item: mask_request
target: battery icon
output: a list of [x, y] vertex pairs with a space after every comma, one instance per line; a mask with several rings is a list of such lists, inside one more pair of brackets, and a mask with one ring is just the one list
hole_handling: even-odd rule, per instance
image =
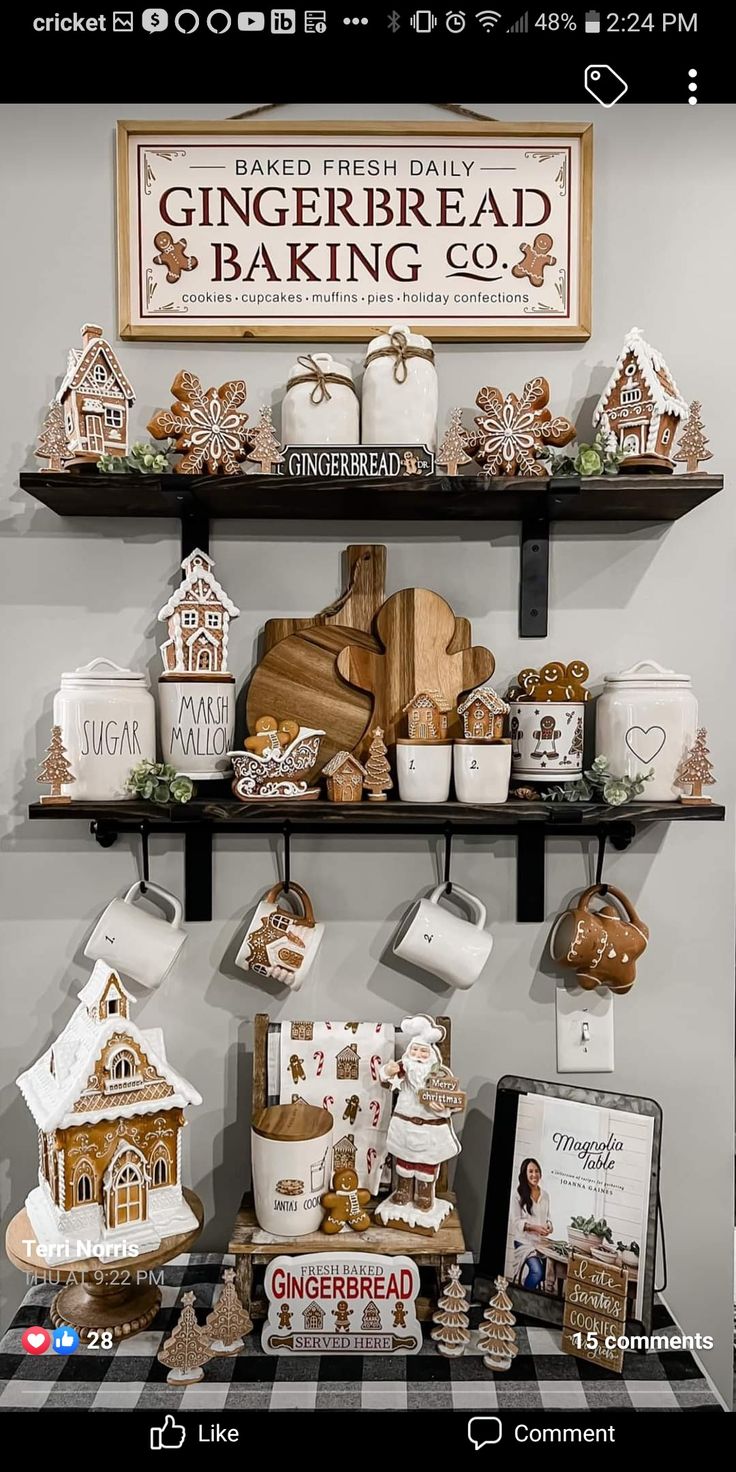
[[589, 11], [585, 13], [585, 32], [596, 34], [600, 33], [600, 12], [594, 11]]

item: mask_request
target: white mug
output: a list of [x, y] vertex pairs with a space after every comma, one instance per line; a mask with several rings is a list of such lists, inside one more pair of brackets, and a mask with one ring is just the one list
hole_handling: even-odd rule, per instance
[[467, 989], [478, 979], [490, 955], [493, 945], [493, 936], [485, 929], [486, 909], [477, 898], [453, 883], [451, 894], [464, 900], [476, 917], [473, 924], [439, 906], [439, 900], [445, 891], [445, 884], [439, 885], [428, 897], [415, 902], [402, 921], [393, 943], [393, 953], [425, 970], [457, 989]]
[[452, 745], [450, 741], [425, 743], [398, 738], [396, 744], [396, 760], [400, 801], [422, 803], [439, 803], [447, 801], [449, 797], [452, 768]]
[[457, 739], [454, 744], [453, 762], [455, 792], [459, 802], [469, 804], [493, 804], [505, 802], [508, 797], [511, 763], [511, 742], [486, 743], [462, 739]]
[[[324, 924], [315, 922], [313, 910], [309, 897], [304, 889], [292, 882], [287, 892], [281, 882], [271, 888], [257, 907], [234, 963], [239, 967], [287, 984], [294, 991], [299, 990], [312, 965], [324, 933]], [[277, 904], [278, 896], [283, 893], [290, 897], [295, 894], [302, 907], [303, 915], [299, 916]]]
[[[186, 932], [181, 928], [182, 910], [180, 902], [167, 891], [148, 881], [135, 883], [122, 900], [118, 898], [111, 901], [99, 919], [85, 947], [84, 954], [90, 959], [103, 961], [112, 967], [122, 971], [142, 985], [151, 989], [161, 983], [172, 967], [186, 939]], [[135, 906], [132, 900], [144, 892], [156, 895], [172, 907], [173, 914], [170, 923]]]

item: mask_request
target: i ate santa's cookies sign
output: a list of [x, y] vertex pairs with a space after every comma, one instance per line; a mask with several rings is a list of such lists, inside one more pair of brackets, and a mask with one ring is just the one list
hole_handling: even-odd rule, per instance
[[423, 1340], [416, 1312], [416, 1300], [420, 1284], [418, 1267], [409, 1257], [360, 1252], [318, 1253], [273, 1258], [265, 1273], [265, 1290], [269, 1307], [262, 1333], [262, 1348], [268, 1355], [338, 1353], [411, 1355], [419, 1352]]

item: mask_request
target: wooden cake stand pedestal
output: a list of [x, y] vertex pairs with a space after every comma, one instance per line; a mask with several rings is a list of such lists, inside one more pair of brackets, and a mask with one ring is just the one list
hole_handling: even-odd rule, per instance
[[84, 1342], [94, 1333], [110, 1332], [115, 1340], [126, 1338], [143, 1330], [151, 1323], [161, 1303], [161, 1289], [149, 1278], [153, 1271], [192, 1247], [202, 1228], [204, 1216], [203, 1204], [193, 1191], [184, 1188], [183, 1194], [198, 1222], [190, 1231], [164, 1238], [156, 1250], [139, 1256], [104, 1263], [95, 1258], [65, 1263], [39, 1257], [36, 1250], [23, 1245], [34, 1236], [25, 1208], [17, 1213], [8, 1226], [5, 1243], [8, 1259], [21, 1271], [38, 1279], [63, 1284], [52, 1303], [50, 1313], [54, 1327], [67, 1324], [76, 1329]]

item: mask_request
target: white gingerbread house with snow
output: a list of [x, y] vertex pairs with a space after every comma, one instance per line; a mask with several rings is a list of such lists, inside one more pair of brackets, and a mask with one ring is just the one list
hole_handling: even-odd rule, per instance
[[191, 1230], [197, 1222], [183, 1195], [181, 1183], [181, 1137], [187, 1106], [201, 1104], [201, 1096], [168, 1062], [161, 1028], [142, 1031], [128, 1017], [132, 999], [117, 973], [100, 960], [79, 995], [79, 1005], [55, 1043], [16, 1081], [38, 1127], [39, 1165], [38, 1184], [27, 1197], [26, 1208], [35, 1238], [68, 1261], [89, 1257], [124, 1257], [156, 1250], [165, 1237]]
[[612, 436], [627, 459], [653, 458], [670, 462], [670, 467], [675, 468], [671, 459], [676, 435], [680, 426], [687, 419], [688, 410], [660, 353], [645, 342], [638, 328], [633, 328], [627, 335], [612, 374], [593, 415], [593, 424], [607, 436]]
[[99, 326], [87, 324], [81, 328], [82, 348], [69, 350], [66, 374], [56, 396], [63, 415], [64, 430], [70, 457], [82, 460], [97, 460], [102, 455], [124, 456], [128, 450], [128, 416], [135, 399], [135, 394], [114, 352]]
[[213, 575], [213, 559], [199, 549], [195, 549], [181, 564], [184, 574], [182, 583], [159, 612], [158, 619], [168, 623], [168, 638], [160, 648], [164, 669], [167, 674], [211, 675], [227, 672], [229, 621], [238, 616], [240, 612]]

